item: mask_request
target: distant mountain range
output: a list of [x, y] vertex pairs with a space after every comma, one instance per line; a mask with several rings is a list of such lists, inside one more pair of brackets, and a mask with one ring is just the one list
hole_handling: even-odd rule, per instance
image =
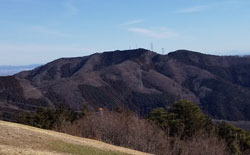
[[147, 115], [153, 108], [169, 106], [167, 105], [181, 99], [186, 99], [196, 102], [210, 116], [215, 119], [232, 120], [250, 120], [250, 57], [205, 55], [201, 53], [184, 50], [179, 50], [166, 55], [162, 55], [143, 49], [97, 53], [89, 56], [72, 58], [65, 58], [59, 59], [30, 71], [22, 72], [13, 76], [5, 77], [0, 77], [0, 117], [6, 120], [14, 120], [18, 113], [22, 111], [33, 111], [40, 107], [57, 107], [63, 105], [68, 106], [78, 112], [87, 106], [90, 111], [101, 107], [109, 109], [124, 108], [128, 108], [142, 115]]
[[1, 66], [0, 64], [0, 76], [14, 75], [15, 74], [19, 72], [27, 70], [31, 70], [41, 65], [37, 64], [32, 64], [34, 65], [30, 65], [16, 66]]

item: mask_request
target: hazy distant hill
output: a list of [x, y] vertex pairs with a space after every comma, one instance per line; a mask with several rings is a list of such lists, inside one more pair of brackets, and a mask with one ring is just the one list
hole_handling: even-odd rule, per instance
[[35, 64], [33, 65], [17, 66], [0, 66], [0, 76], [13, 75], [19, 72], [26, 70], [30, 70], [35, 68], [41, 65]]
[[153, 108], [166, 106], [175, 101], [182, 99], [186, 99], [197, 102], [203, 109], [207, 113], [215, 119], [232, 120], [250, 120], [250, 57], [226, 56], [220, 56], [208, 55], [190, 51], [181, 50], [170, 53], [167, 55], [162, 55], [143, 49], [97, 53], [89, 56], [73, 58], [64, 58], [56, 60], [33, 70], [20, 73], [14, 76], [0, 78], [0, 111], [3, 118], [9, 120], [15, 120], [14, 116], [20, 111], [31, 111], [41, 106], [46, 107], [56, 107], [60, 105], [67, 105], [77, 111], [87, 106], [90, 110], [102, 107], [112, 109], [122, 107], [126, 107], [143, 115], [147, 114]]

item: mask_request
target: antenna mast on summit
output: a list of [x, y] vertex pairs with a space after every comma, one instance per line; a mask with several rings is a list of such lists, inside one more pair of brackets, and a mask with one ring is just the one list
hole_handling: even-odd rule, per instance
[[154, 49], [153, 43], [151, 43], [150, 47], [151, 45], [151, 51], [155, 50]]
[[163, 47], [162, 49], [162, 55], [166, 54], [165, 53], [165, 49]]

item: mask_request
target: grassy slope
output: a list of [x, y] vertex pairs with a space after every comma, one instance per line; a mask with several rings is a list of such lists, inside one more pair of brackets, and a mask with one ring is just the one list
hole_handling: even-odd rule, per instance
[[84, 138], [76, 137], [69, 135], [52, 131], [45, 130], [19, 124], [0, 121], [0, 154], [26, 154], [31, 155], [36, 154], [40, 155], [47, 154], [69, 154], [98, 155], [109, 155], [132, 154], [142, 154], [140, 155], [147, 154], [141, 152], [120, 147], [115, 146], [98, 141]]

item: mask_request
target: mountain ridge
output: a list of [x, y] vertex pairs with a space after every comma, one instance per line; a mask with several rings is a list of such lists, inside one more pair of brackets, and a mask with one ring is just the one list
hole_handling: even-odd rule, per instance
[[61, 105], [65, 105], [76, 111], [82, 110], [82, 108], [87, 107], [91, 110], [101, 108], [114, 109], [124, 107], [131, 109], [141, 115], [145, 115], [153, 109], [159, 107], [164, 107], [180, 99], [185, 99], [193, 101], [199, 104], [207, 114], [216, 119], [235, 120], [250, 120], [250, 114], [247, 113], [250, 109], [250, 82], [250, 57], [226, 56], [221, 56], [209, 55], [186, 50], [179, 50], [165, 55], [161, 55], [151, 51], [143, 49], [130, 50], [96, 53], [89, 56], [70, 58], [61, 58], [30, 71], [22, 72], [10, 77], [0, 78], [0, 117], [9, 120], [14, 120], [13, 113], [24, 111], [32, 111], [40, 107], [50, 107], [55, 108]]

